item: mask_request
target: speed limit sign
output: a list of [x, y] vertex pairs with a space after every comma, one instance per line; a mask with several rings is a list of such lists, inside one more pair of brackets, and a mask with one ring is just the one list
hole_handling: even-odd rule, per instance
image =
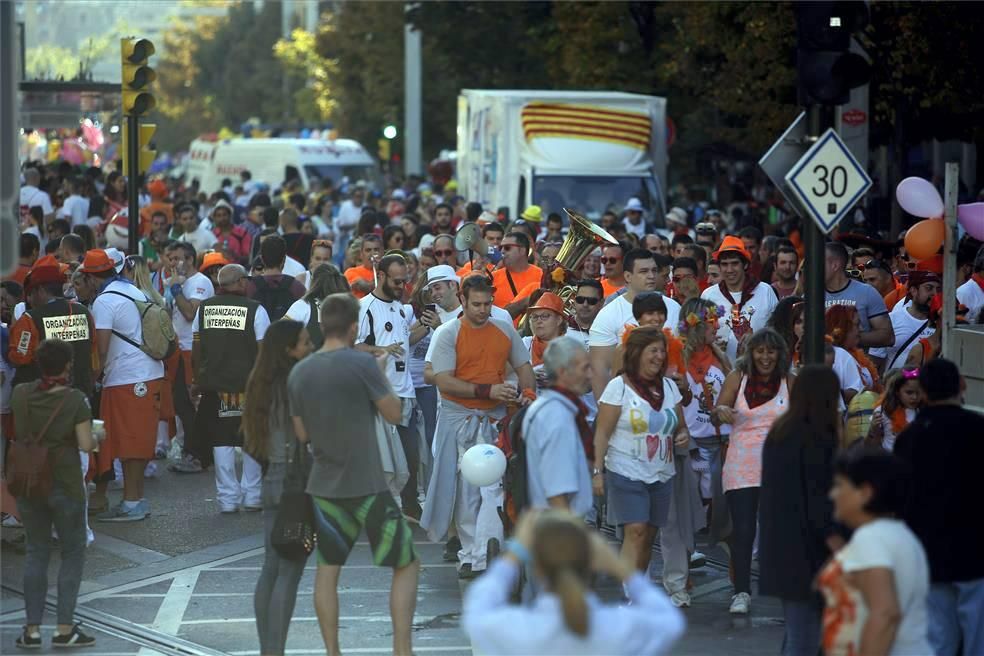
[[828, 129], [789, 172], [785, 178], [788, 188], [799, 202], [804, 210], [825, 233], [829, 233], [857, 202], [872, 187], [872, 181], [834, 130]]

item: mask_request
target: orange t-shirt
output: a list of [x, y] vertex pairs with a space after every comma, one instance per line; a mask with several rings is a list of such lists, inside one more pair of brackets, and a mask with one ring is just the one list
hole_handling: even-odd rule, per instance
[[905, 299], [907, 294], [907, 287], [897, 282], [895, 284], [895, 288], [883, 297], [888, 310], [891, 311], [897, 303]]
[[667, 340], [667, 369], [676, 368], [676, 373], [682, 375], [686, 372], [686, 365], [683, 358], [683, 350], [684, 346], [683, 341], [676, 336], [667, 328], [662, 328]]
[[[493, 284], [496, 290], [493, 301], [496, 306], [503, 308], [518, 299], [523, 298], [533, 290], [538, 288], [543, 276], [542, 270], [534, 265], [530, 265], [523, 273], [509, 273], [505, 268], [497, 270], [493, 275]], [[516, 291], [515, 294], [509, 281], [510, 276]], [[526, 288], [535, 282], [535, 285], [527, 293]]]
[[606, 298], [616, 293], [624, 287], [624, 285], [617, 286], [611, 282], [608, 278], [602, 278], [601, 282], [603, 289], [603, 296]]
[[14, 272], [8, 277], [4, 278], [4, 280], [11, 280], [16, 282], [23, 287], [26, 276], [31, 271], [31, 267], [29, 266], [18, 263]]
[[[463, 319], [459, 319], [435, 335], [436, 343], [432, 344], [431, 359], [433, 370], [436, 374], [451, 372], [456, 379], [476, 384], [501, 384], [505, 379], [507, 362], [515, 368], [529, 361], [529, 353], [518, 334], [507, 323], [492, 319], [477, 329]], [[459, 398], [444, 393], [444, 398], [465, 407], [476, 409], [490, 409], [499, 406], [502, 402], [490, 399]]]
[[[473, 269], [473, 265], [472, 262], [467, 262], [455, 272], [458, 278], [463, 280], [468, 274], [472, 273]], [[491, 274], [493, 267], [490, 263], [486, 267], [486, 271]]]
[[[348, 269], [344, 272], [344, 276], [349, 283], [351, 285], [360, 280], [372, 282], [375, 278], [373, 270], [362, 266], [356, 266]], [[358, 292], [353, 289], [352, 292], [357, 299], [366, 296], [366, 293]]]

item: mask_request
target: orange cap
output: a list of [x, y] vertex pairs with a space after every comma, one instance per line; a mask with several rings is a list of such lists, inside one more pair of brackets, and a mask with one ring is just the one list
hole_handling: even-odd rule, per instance
[[564, 301], [558, 296], [551, 292], [544, 292], [541, 296], [537, 303], [529, 308], [529, 310], [542, 309], [548, 310], [563, 316], [564, 314]]
[[115, 269], [115, 263], [103, 249], [93, 249], [86, 252], [84, 258], [82, 265], [79, 269], [79, 271], [86, 274], [107, 272]]
[[742, 256], [748, 264], [751, 262], [751, 256], [745, 246], [743, 241], [739, 237], [733, 236], [726, 236], [723, 240], [720, 247], [713, 255], [714, 260], [717, 262], [722, 254], [730, 252], [735, 252]]
[[943, 271], [943, 254], [938, 254], [926, 259], [921, 260], [917, 263], [916, 270], [921, 271], [928, 271], [942, 275]]
[[208, 269], [217, 266], [224, 266], [231, 263], [226, 259], [222, 253], [218, 252], [211, 252], [206, 254], [205, 254], [199, 271], [203, 273]]

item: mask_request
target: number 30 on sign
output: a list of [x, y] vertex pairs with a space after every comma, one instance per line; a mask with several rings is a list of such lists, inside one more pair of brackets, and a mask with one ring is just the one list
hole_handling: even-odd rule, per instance
[[871, 187], [872, 181], [833, 129], [828, 129], [787, 174], [785, 180], [804, 214], [809, 215], [824, 233], [829, 233]]

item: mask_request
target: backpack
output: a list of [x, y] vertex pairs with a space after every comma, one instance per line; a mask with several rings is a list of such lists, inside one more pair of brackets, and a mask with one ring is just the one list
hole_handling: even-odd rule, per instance
[[284, 316], [296, 299], [290, 288], [295, 280], [289, 276], [282, 276], [279, 282], [272, 284], [264, 277], [260, 276], [253, 279], [256, 289], [252, 298], [260, 304], [267, 312], [271, 322], [276, 321]]
[[[49, 456], [49, 448], [43, 444], [43, 440], [54, 419], [58, 416], [72, 392], [71, 388], [64, 393], [56, 408], [49, 416], [40, 432], [21, 437], [10, 442], [4, 469], [8, 491], [17, 499], [46, 499], [51, 493], [53, 486], [52, 462]], [[17, 409], [18, 414], [23, 413], [29, 418], [26, 401]]]
[[114, 335], [140, 350], [153, 359], [163, 361], [170, 357], [178, 348], [177, 338], [170, 313], [164, 308], [152, 302], [148, 299], [138, 300], [120, 292], [108, 291], [104, 293], [119, 295], [134, 303], [140, 316], [142, 332], [142, 344], [131, 339], [116, 330], [112, 331]]
[[514, 526], [523, 510], [529, 506], [527, 460], [525, 438], [522, 433], [522, 425], [527, 412], [531, 405], [521, 407], [515, 414], [503, 421], [497, 444], [505, 455], [507, 461], [506, 470], [503, 477], [503, 488], [505, 496], [502, 513], [502, 518], [507, 530]]

